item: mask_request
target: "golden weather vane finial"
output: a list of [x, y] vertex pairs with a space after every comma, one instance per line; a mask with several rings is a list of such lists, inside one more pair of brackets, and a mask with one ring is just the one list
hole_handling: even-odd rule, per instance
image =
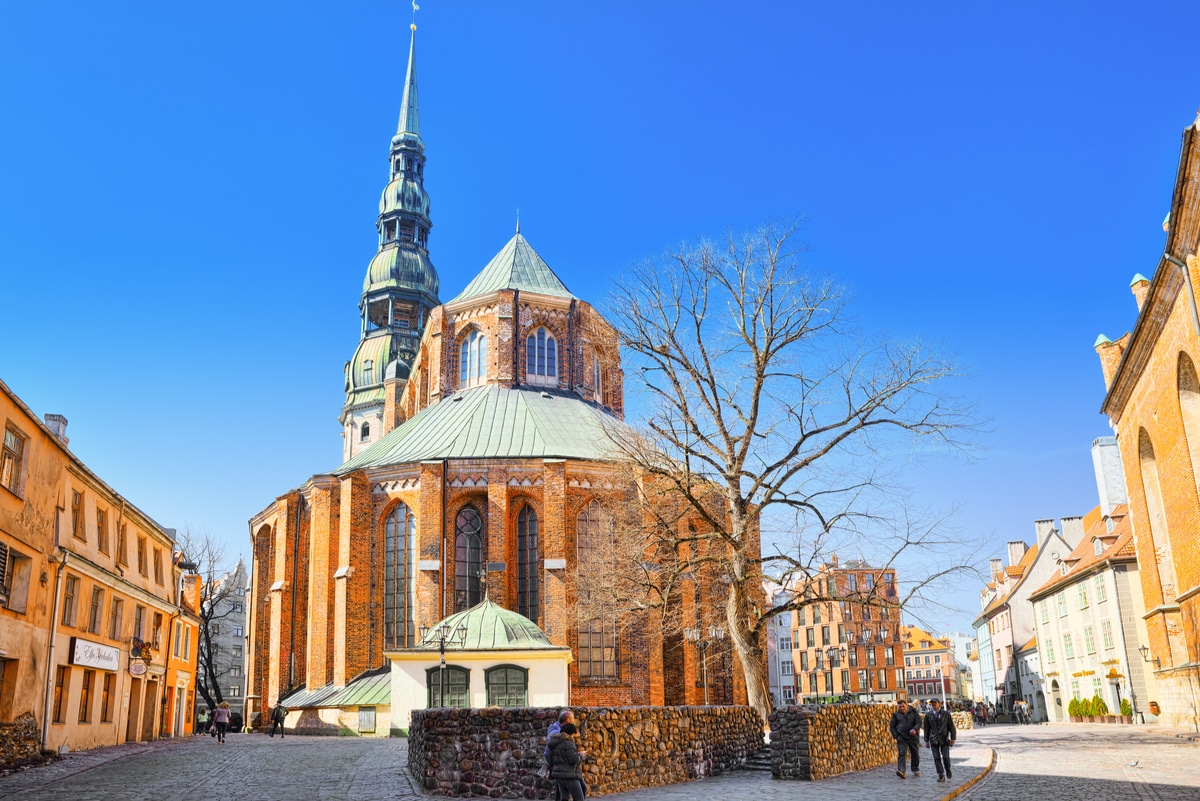
[[416, 0], [412, 0], [413, 20], [411, 26], [411, 30], [415, 31], [417, 27], [415, 21], [416, 16], [416, 12], [419, 10], [419, 6]]

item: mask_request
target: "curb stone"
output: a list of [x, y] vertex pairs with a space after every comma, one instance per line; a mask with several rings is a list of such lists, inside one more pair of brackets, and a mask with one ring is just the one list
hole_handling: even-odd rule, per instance
[[996, 763], [997, 757], [996, 749], [989, 749], [990, 755], [988, 762], [980, 773], [959, 787], [953, 790], [942, 798], [941, 801], [951, 801], [966, 792], [980, 782], [992, 772]]

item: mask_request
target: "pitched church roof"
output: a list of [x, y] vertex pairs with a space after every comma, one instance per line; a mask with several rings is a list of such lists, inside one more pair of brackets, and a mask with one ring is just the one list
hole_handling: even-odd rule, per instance
[[518, 458], [567, 458], [591, 460], [612, 459], [614, 449], [607, 430], [626, 425], [602, 409], [584, 401], [573, 393], [556, 390], [519, 388], [515, 389], [487, 385], [459, 391], [424, 409], [334, 471], [338, 476], [360, 469], [439, 459]]
[[462, 300], [482, 296], [503, 289], [510, 289], [570, 299], [574, 297], [561, 280], [521, 234], [520, 230], [489, 262], [451, 303]]

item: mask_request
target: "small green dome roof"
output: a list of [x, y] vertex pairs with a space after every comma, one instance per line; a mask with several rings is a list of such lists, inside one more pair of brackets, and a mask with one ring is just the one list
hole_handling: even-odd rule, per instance
[[408, 248], [392, 245], [386, 247], [375, 255], [368, 268], [363, 287], [364, 293], [382, 289], [395, 288], [408, 289], [430, 295], [437, 302], [440, 285], [438, 274], [427, 256], [419, 251]]
[[440, 630], [444, 628], [451, 636], [460, 625], [466, 627], [466, 637], [463, 645], [446, 646], [455, 650], [513, 650], [556, 649], [562, 647], [554, 645], [537, 625], [522, 615], [498, 606], [486, 597], [483, 601], [472, 608], [449, 616], [431, 628], [415, 648], [439, 650]]
[[430, 201], [427, 194], [419, 182], [411, 178], [396, 177], [386, 186], [381, 196], [379, 207], [380, 215], [395, 211], [403, 211], [420, 215], [428, 219], [430, 214]]
[[393, 336], [382, 330], [361, 340], [347, 368], [346, 381], [346, 391], [350, 396], [347, 402], [356, 403], [383, 398], [383, 382], [387, 376], [384, 372], [396, 374], [400, 378], [407, 379], [410, 369], [408, 363], [398, 354], [398, 344]]
[[1095, 341], [1093, 348], [1098, 347], [1103, 344], [1110, 344], [1111, 340], [1104, 334], [1100, 334]]
[[1136, 273], [1129, 285], [1132, 286], [1142, 282], [1148, 282], [1150, 280], [1140, 273]]

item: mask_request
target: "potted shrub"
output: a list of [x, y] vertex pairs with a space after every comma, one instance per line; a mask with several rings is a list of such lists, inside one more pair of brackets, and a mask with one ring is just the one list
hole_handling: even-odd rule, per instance
[[1093, 696], [1091, 703], [1093, 714], [1099, 722], [1110, 723], [1115, 721], [1109, 713], [1109, 709], [1103, 698], [1098, 694]]
[[1072, 723], [1078, 723], [1082, 721], [1082, 713], [1080, 699], [1072, 698], [1068, 705], [1068, 714]]
[[1092, 700], [1084, 698], [1080, 700], [1080, 712], [1085, 722], [1091, 723], [1095, 723], [1095, 712], [1093, 708]]
[[1127, 724], [1132, 724], [1133, 720], [1133, 712], [1131, 702], [1127, 699], [1122, 699], [1120, 703], [1120, 712], [1121, 722]]

